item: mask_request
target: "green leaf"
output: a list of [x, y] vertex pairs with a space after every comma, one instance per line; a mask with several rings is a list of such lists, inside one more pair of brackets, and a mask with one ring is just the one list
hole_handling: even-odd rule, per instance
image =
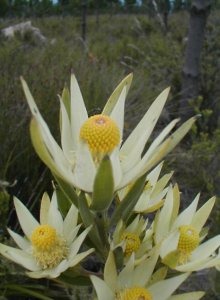
[[124, 264], [124, 254], [123, 250], [121, 246], [118, 247], [113, 250], [115, 261], [115, 263], [117, 267], [117, 269], [122, 269], [122, 268]]
[[114, 187], [113, 171], [112, 170], [111, 162], [108, 156], [105, 156], [101, 162], [97, 171], [97, 173], [94, 182], [94, 186], [92, 198], [92, 202], [91, 209], [98, 211], [102, 211], [107, 209], [111, 203], [113, 199]]
[[162, 263], [168, 266], [172, 269], [173, 268], [174, 270], [177, 265], [180, 257], [179, 251], [177, 250], [170, 252], [168, 255], [163, 258]]
[[78, 199], [78, 207], [80, 214], [82, 220], [86, 228], [92, 225], [92, 227], [88, 235], [93, 244], [94, 247], [100, 252], [102, 252], [103, 246], [102, 242], [99, 236], [95, 221], [95, 216], [90, 210], [88, 206], [87, 200], [84, 192], [81, 192]]
[[166, 267], [162, 267], [160, 268], [152, 275], [150, 280], [149, 285], [151, 285], [157, 282], [165, 279], [167, 274], [168, 268]]
[[69, 199], [66, 195], [61, 189], [62, 188], [58, 187], [56, 189], [57, 200], [59, 209], [61, 212], [64, 219], [67, 214], [71, 206], [71, 204]]
[[104, 252], [106, 253], [108, 252], [110, 247], [109, 242], [108, 236], [109, 232], [108, 221], [107, 217], [107, 213], [106, 211], [104, 212], [96, 212], [95, 215], [95, 220], [97, 231], [98, 229], [99, 236], [101, 239], [102, 243], [104, 247]]
[[76, 193], [75, 188], [69, 184], [64, 180], [55, 174], [53, 172], [53, 176], [58, 184], [60, 188], [63, 192], [68, 200], [70, 204], [74, 204], [77, 208], [78, 206], [78, 197]]
[[45, 294], [45, 290], [41, 292], [38, 292], [22, 286], [20, 286], [16, 284], [6, 284], [5, 287], [12, 290], [17, 292], [21, 294], [22, 295], [28, 295], [38, 299], [45, 300], [53, 300], [53, 298], [48, 297], [43, 294]]
[[126, 87], [126, 94], [127, 94], [131, 84], [133, 78], [133, 74], [131, 73], [122, 80], [113, 92], [109, 98], [102, 112], [102, 114], [110, 115], [117, 102], [122, 91], [125, 85]]
[[87, 276], [80, 274], [81, 273], [77, 270], [77, 266], [76, 268], [76, 272], [73, 267], [64, 272], [59, 276], [58, 281], [60, 281], [65, 284], [69, 286], [89, 286], [87, 285], [91, 286], [91, 281], [88, 274], [87, 275]]
[[139, 178], [133, 185], [130, 190], [125, 197], [120, 203], [113, 213], [110, 224], [111, 226], [117, 223], [121, 218], [126, 222], [126, 221], [129, 217], [141, 194], [143, 191], [145, 184], [146, 178], [146, 174], [145, 174]]

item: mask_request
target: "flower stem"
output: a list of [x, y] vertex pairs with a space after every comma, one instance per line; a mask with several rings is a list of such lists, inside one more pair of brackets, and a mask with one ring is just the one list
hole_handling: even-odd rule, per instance
[[106, 212], [97, 212], [95, 217], [95, 221], [97, 225], [98, 230], [100, 238], [104, 246], [103, 253], [106, 253], [106, 259], [108, 254], [109, 248], [108, 234], [108, 230], [107, 219]]

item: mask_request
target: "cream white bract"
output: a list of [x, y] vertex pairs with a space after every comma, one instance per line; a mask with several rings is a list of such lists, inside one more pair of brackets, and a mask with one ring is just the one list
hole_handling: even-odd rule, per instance
[[97, 165], [104, 154], [108, 154], [112, 163], [115, 190], [121, 189], [134, 181], [153, 167], [169, 152], [170, 152], [189, 130], [196, 119], [192, 118], [185, 123], [169, 138], [167, 137], [174, 127], [178, 120], [177, 119], [168, 124], [159, 135], [152, 143], [143, 156], [143, 150], [150, 137], [164, 106], [168, 96], [169, 88], [165, 89], [156, 99], [137, 126], [123, 144], [124, 111], [125, 99], [132, 80], [132, 75], [128, 75], [119, 85], [110, 97], [101, 114], [90, 119], [88, 116], [78, 84], [74, 75], [72, 75], [71, 80], [70, 97], [64, 95], [60, 98], [61, 148], [51, 134], [47, 125], [40, 113], [31, 94], [25, 81], [22, 79], [23, 88], [30, 108], [33, 116], [31, 124], [31, 134], [34, 147], [40, 157], [56, 177], [60, 178], [69, 184], [77, 188], [88, 192], [92, 192]]
[[[135, 265], [134, 253], [132, 254], [125, 266], [119, 273], [117, 271], [113, 253], [111, 251], [105, 264], [104, 275], [104, 280], [92, 275], [91, 280], [95, 288], [98, 300], [134, 300], [138, 299], [149, 300], [171, 300], [179, 299], [179, 295], [175, 296], [171, 296], [180, 285], [189, 275], [189, 273], [182, 274], [168, 279], [164, 279], [167, 273], [161, 272], [162, 276], [154, 276], [154, 271], [158, 256], [158, 252], [156, 248], [151, 257], [144, 260], [139, 265]], [[195, 293], [187, 293], [188, 299], [194, 300], [199, 299], [205, 294], [202, 292]]]
[[16, 243], [19, 248], [14, 248], [0, 243], [0, 253], [7, 258], [22, 266], [28, 270], [27, 275], [33, 278], [44, 278], [42, 277], [53, 278], [58, 277], [59, 275], [70, 267], [73, 267], [93, 251], [93, 249], [90, 249], [84, 252], [78, 253], [81, 246], [90, 229], [89, 227], [77, 236], [80, 227], [77, 223], [78, 217], [78, 210], [72, 205], [64, 221], [58, 209], [56, 193], [54, 192], [51, 202], [48, 195], [45, 193], [42, 198], [40, 213], [40, 223], [36, 220], [25, 206], [16, 198], [14, 198], [14, 203], [19, 222], [26, 237], [22, 237], [22, 236], [9, 229], [9, 233]]
[[199, 199], [199, 195], [197, 195], [191, 204], [178, 215], [180, 203], [180, 194], [177, 186], [173, 187], [171, 186], [168, 192], [164, 205], [156, 219], [154, 228], [155, 232], [155, 243], [161, 245], [160, 254], [162, 261], [170, 267], [182, 272], [188, 272], [197, 271], [206, 268], [214, 267], [220, 263], [220, 255], [219, 251], [220, 247], [220, 235], [214, 237], [202, 243], [201, 242], [205, 239], [207, 231], [202, 230], [214, 205], [215, 201], [215, 197], [210, 199], [201, 207], [197, 211], [197, 207]]

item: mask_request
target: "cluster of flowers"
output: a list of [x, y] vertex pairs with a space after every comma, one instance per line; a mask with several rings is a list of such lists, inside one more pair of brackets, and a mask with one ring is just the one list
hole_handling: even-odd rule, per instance
[[[61, 146], [56, 142], [38, 109], [25, 81], [21, 80], [32, 115], [30, 129], [33, 145], [39, 156], [51, 171], [57, 184], [51, 199], [46, 192], [42, 198], [40, 210], [40, 221], [36, 220], [20, 200], [14, 197], [14, 203], [19, 222], [24, 233], [24, 237], [9, 229], [9, 233], [19, 248], [0, 244], [0, 253], [7, 258], [21, 265], [27, 270], [26, 274], [33, 278], [63, 278], [59, 282], [66, 283], [61, 274], [67, 272], [76, 278], [76, 269], [80, 276], [90, 278], [96, 293], [96, 300], [154, 300], [201, 299], [205, 293], [201, 291], [173, 295], [182, 282], [186, 280], [192, 272], [212, 267], [220, 268], [220, 235], [207, 239], [207, 229], [205, 225], [215, 202], [214, 196], [198, 209], [199, 194], [184, 211], [179, 212], [180, 202], [180, 193], [177, 185], [169, 183], [172, 173], [160, 176], [163, 163], [162, 159], [176, 146], [189, 130], [196, 119], [191, 118], [174, 131], [178, 118], [168, 124], [146, 150], [150, 137], [168, 97], [169, 89], [164, 90], [153, 103], [134, 130], [123, 143], [124, 111], [125, 101], [132, 79], [131, 73], [119, 84], [108, 100], [101, 114], [89, 117], [87, 113], [79, 87], [74, 75], [71, 76], [70, 92], [66, 87], [60, 97], [60, 118]], [[79, 265], [81, 261], [90, 255], [96, 255], [102, 266], [97, 275]], [[154, 221], [146, 219], [148, 213], [154, 213]]]

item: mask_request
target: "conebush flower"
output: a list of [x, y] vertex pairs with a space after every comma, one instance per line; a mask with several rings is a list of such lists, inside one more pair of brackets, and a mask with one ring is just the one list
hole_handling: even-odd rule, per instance
[[[168, 279], [164, 279], [167, 273], [160, 269], [156, 276], [154, 272], [158, 257], [158, 252], [155, 248], [151, 256], [147, 258], [138, 265], [135, 264], [134, 254], [132, 254], [122, 270], [118, 273], [113, 253], [114, 252], [110, 252], [104, 268], [104, 278], [102, 279], [96, 276], [92, 275], [91, 280], [95, 288], [98, 300], [132, 300], [136, 299], [151, 300], [156, 300], [179, 299], [174, 296], [171, 296], [184, 280], [186, 280], [189, 275], [189, 273], [182, 274]], [[191, 292], [188, 294], [189, 298], [187, 299], [199, 299], [205, 294], [202, 292], [198, 292], [195, 298], [190, 297]]]
[[9, 229], [7, 230], [16, 243], [19, 248], [14, 248], [0, 243], [0, 253], [7, 258], [27, 269], [27, 276], [34, 278], [41, 278], [45, 277], [50, 278], [54, 278], [58, 276], [67, 269], [76, 265], [93, 251], [93, 249], [78, 253], [80, 248], [90, 229], [88, 228], [78, 235], [80, 225], [77, 225], [78, 213], [77, 208], [72, 205], [64, 220], [58, 210], [56, 193], [54, 191], [51, 202], [46, 192], [42, 198], [40, 212], [40, 223], [36, 220], [25, 206], [15, 196], [14, 203], [18, 219], [25, 236], [24, 237]]
[[190, 205], [186, 208], [178, 215], [180, 202], [180, 195], [177, 185], [173, 189], [172, 185], [169, 190], [163, 207], [156, 218], [154, 226], [155, 234], [155, 244], [161, 244], [160, 250], [160, 254], [163, 263], [167, 264], [170, 267], [182, 272], [188, 272], [197, 271], [202, 269], [217, 266], [220, 262], [220, 256], [219, 252], [220, 246], [220, 235], [214, 237], [204, 242], [203, 241], [207, 233], [207, 231], [203, 228], [215, 203], [215, 197], [210, 198], [204, 205], [197, 210], [199, 195], [197, 195]]
[[[136, 204], [133, 210], [137, 213], [148, 213], [153, 212], [157, 210], [162, 206], [164, 202], [164, 198], [168, 190], [166, 186], [173, 174], [173, 172], [163, 175], [159, 180], [159, 178], [163, 164], [163, 162], [162, 162], [154, 168], [146, 177], [146, 183], [143, 191]], [[123, 189], [119, 191], [118, 192], [119, 200], [122, 201], [128, 191], [129, 193], [130, 186], [128, 186]]]
[[115, 122], [110, 117], [105, 115], [100, 114], [92, 116], [85, 121], [80, 130], [80, 138], [88, 144], [91, 153], [95, 160], [99, 160], [99, 157], [102, 157], [103, 154], [111, 153], [120, 142], [120, 135], [119, 128]]
[[142, 216], [137, 215], [133, 221], [126, 227], [124, 223], [121, 219], [118, 223], [113, 234], [111, 242], [111, 248], [114, 249], [121, 245], [123, 250], [125, 258], [129, 258], [132, 253], [134, 253], [135, 259], [140, 259], [144, 257], [152, 247], [152, 238], [153, 232], [152, 228], [147, 229], [148, 220], [145, 220]]
[[22, 79], [23, 88], [33, 117], [31, 124], [31, 133], [32, 141], [36, 151], [45, 164], [49, 167], [56, 179], [60, 179], [72, 186], [87, 192], [92, 192], [97, 168], [100, 162], [105, 155], [109, 156], [111, 160], [114, 183], [114, 190], [119, 190], [133, 182], [152, 168], [168, 153], [174, 148], [185, 135], [191, 127], [196, 118], [191, 118], [186, 122], [169, 137], [167, 137], [173, 129], [179, 119], [177, 119], [168, 124], [164, 129], [152, 143], [146, 152], [143, 154], [145, 146], [148, 141], [166, 102], [170, 88], [165, 89], [156, 99], [133, 131], [123, 143], [124, 113], [125, 99], [129, 89], [132, 79], [132, 74], [128, 75], [118, 86], [108, 100], [101, 114], [89, 117], [75, 76], [71, 75], [70, 95], [66, 88], [60, 100], [60, 113], [61, 147], [54, 139], [46, 123], [40, 113], [25, 81]]

